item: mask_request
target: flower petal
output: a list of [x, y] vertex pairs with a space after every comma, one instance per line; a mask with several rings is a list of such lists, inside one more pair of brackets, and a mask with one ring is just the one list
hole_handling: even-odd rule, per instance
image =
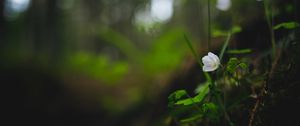
[[211, 57], [212, 57], [212, 59], [216, 62], [214, 63], [220, 64], [220, 61], [218, 56], [210, 52], [208, 52], [208, 56]]
[[203, 70], [204, 72], [208, 72], [216, 70], [218, 67], [217, 65], [212, 65], [214, 66], [203, 66]]
[[202, 61], [204, 65], [209, 64], [213, 64], [214, 62], [215, 61], [208, 56], [204, 56], [202, 59]]
[[208, 52], [208, 55], [204, 56], [202, 59], [202, 61], [204, 65], [202, 69], [204, 70], [202, 71], [208, 72], [216, 70], [219, 66], [220, 65], [220, 61], [217, 55], [214, 54], [210, 52]]

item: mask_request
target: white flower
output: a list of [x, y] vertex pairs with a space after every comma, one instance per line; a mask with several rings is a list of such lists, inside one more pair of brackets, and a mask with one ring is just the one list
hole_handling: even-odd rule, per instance
[[210, 52], [208, 52], [208, 55], [204, 56], [202, 59], [203, 65], [204, 63], [203, 70], [203, 71], [208, 72], [216, 70], [219, 66], [220, 65], [220, 61], [218, 56]]

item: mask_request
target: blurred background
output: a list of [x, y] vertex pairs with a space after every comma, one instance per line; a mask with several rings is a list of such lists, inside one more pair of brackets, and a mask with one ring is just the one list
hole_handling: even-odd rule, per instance
[[[9, 124], [50, 125], [57, 126], [61, 125], [84, 126], [145, 126], [168, 125], [167, 100], [168, 94], [176, 89], [194, 89], [203, 78], [201, 72], [184, 39], [184, 33], [188, 37], [201, 56], [210, 51], [217, 53], [226, 38], [227, 31], [232, 28], [237, 29], [238, 33], [234, 35], [230, 48], [249, 48], [256, 52], [270, 47], [268, 27], [264, 17], [264, 8], [262, 0], [214, 0], [210, 2], [212, 38], [211, 47], [207, 44], [208, 38], [208, 0], [203, 0], [0, 0], [0, 72], [3, 97], [2, 108]], [[280, 6], [276, 9], [274, 14], [281, 18], [274, 20], [279, 22], [292, 20], [297, 14], [297, 8], [293, 5], [298, 5], [297, 0], [291, 1], [280, 0], [275, 3]]]

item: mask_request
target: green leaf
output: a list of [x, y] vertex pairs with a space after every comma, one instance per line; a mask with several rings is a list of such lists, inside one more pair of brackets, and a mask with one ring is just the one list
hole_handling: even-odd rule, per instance
[[219, 109], [219, 108], [215, 103], [209, 102], [210, 103], [206, 103], [202, 105], [202, 108], [203, 112], [205, 115], [207, 117], [211, 120], [218, 120], [219, 116], [220, 116]]
[[170, 107], [174, 105], [183, 105], [188, 106], [186, 105], [191, 105], [193, 104], [202, 102], [202, 101], [208, 93], [209, 91], [209, 82], [204, 83], [203, 85], [199, 86], [198, 93], [195, 97], [189, 97], [186, 91], [184, 90], [180, 90], [176, 91], [173, 93], [168, 97], [169, 103], [169, 105]]
[[232, 54], [241, 54], [250, 53], [253, 51], [250, 49], [241, 49], [237, 50], [239, 49], [235, 49], [233, 50], [229, 50], [225, 53]]
[[238, 33], [242, 31], [242, 28], [239, 26], [234, 26], [229, 30], [224, 30], [217, 29], [213, 29], [212, 34], [213, 37], [223, 37], [228, 36], [228, 32], [230, 31], [231, 35], [232, 34]]
[[195, 99], [192, 99], [196, 102], [202, 102], [202, 101], [209, 92], [210, 91], [209, 88], [210, 81], [209, 83], [208, 81], [204, 83], [199, 85], [196, 89], [195, 92], [199, 94], [193, 98]]
[[241, 32], [242, 30], [243, 29], [239, 26], [233, 26], [231, 30], [232, 34]]
[[187, 92], [184, 90], [178, 90], [169, 95], [168, 100], [169, 101], [168, 106], [171, 107], [175, 105], [175, 104], [179, 104], [177, 102], [183, 101], [184, 100], [189, 99], [188, 96]]
[[225, 31], [217, 30], [213, 30], [212, 35], [214, 37], [220, 37], [227, 36], [228, 33]]
[[168, 99], [171, 100], [176, 101], [180, 99], [184, 96], [187, 96], [187, 92], [184, 90], [178, 90], [169, 95]]
[[281, 23], [273, 27], [274, 30], [276, 30], [280, 28], [291, 29], [293, 29], [300, 26], [299, 23], [295, 22], [284, 22], [282, 23]]
[[209, 89], [209, 86], [210, 82], [206, 81], [206, 82], [199, 84], [195, 90], [193, 91], [198, 94], [199, 93], [203, 92], [207, 89]]
[[186, 99], [180, 100], [175, 103], [177, 105], [190, 105], [194, 103], [195, 103], [193, 99], [194, 98], [188, 98]]
[[245, 63], [241, 63], [240, 62], [239, 67], [243, 69], [247, 69], [248, 67], [249, 66]]
[[230, 58], [230, 59], [227, 64], [226, 70], [230, 73], [233, 73], [236, 69], [238, 65], [239, 62], [237, 58]]
[[207, 103], [206, 103], [202, 105], [202, 108], [203, 112], [214, 112], [218, 111], [218, 109], [217, 105], [211, 102]]
[[202, 101], [209, 92], [209, 84], [210, 84], [208, 81], [203, 84], [200, 84], [200, 86], [197, 86], [199, 87], [195, 90], [198, 94], [194, 97], [181, 100], [178, 101], [174, 104], [181, 105], [190, 105], [195, 103], [199, 103], [202, 102]]
[[174, 108], [170, 108], [170, 112], [169, 110], [171, 116], [175, 117], [176, 119], [180, 120], [181, 123], [189, 123], [196, 120], [197, 120], [204, 116], [203, 115], [202, 110], [201, 112], [200, 108], [198, 109], [194, 108], [197, 106], [193, 105], [189, 105], [191, 106], [175, 106]]
[[199, 119], [203, 117], [203, 115], [199, 114], [192, 116], [188, 118], [180, 120], [181, 123], [187, 123], [192, 122]]

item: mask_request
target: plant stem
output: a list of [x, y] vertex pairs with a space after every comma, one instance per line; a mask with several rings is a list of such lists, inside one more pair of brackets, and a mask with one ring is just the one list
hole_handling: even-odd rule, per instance
[[272, 50], [272, 54], [273, 60], [276, 54], [276, 49], [275, 34], [273, 28], [274, 23], [273, 18], [273, 7], [270, 2], [267, 1], [269, 0], [264, 0], [263, 4], [264, 2], [265, 15], [269, 29], [270, 34], [271, 36]]
[[[184, 37], [188, 45], [194, 56], [197, 61], [197, 62], [201, 68], [203, 66], [199, 57], [197, 53], [193, 47], [191, 42], [189, 40], [185, 34], [184, 33]], [[210, 76], [207, 72], [203, 72], [205, 77], [207, 81], [211, 83], [212, 80]]]
[[221, 51], [219, 55], [220, 59], [221, 62], [225, 51], [228, 46], [231, 36], [232, 32], [231, 34], [231, 29], [227, 36], [225, 43], [224, 43]]
[[222, 101], [220, 96], [218, 93], [217, 98], [217, 99], [224, 113], [225, 118], [229, 124], [230, 126], [233, 125], [227, 112], [225, 106]]
[[210, 0], [208, 0], [208, 50], [211, 50], [211, 21], [210, 12], [211, 14], [210, 9], [211, 11], [210, 6]]
[[[222, 101], [221, 97], [219, 93], [216, 94], [216, 99], [219, 104], [220, 105], [222, 110], [224, 114], [225, 119], [229, 124], [231, 126], [234, 124], [232, 123], [228, 114], [225, 107], [224, 103]], [[215, 82], [213, 82], [211, 87], [214, 93], [216, 91], [216, 89], [215, 91], [216, 87]]]

